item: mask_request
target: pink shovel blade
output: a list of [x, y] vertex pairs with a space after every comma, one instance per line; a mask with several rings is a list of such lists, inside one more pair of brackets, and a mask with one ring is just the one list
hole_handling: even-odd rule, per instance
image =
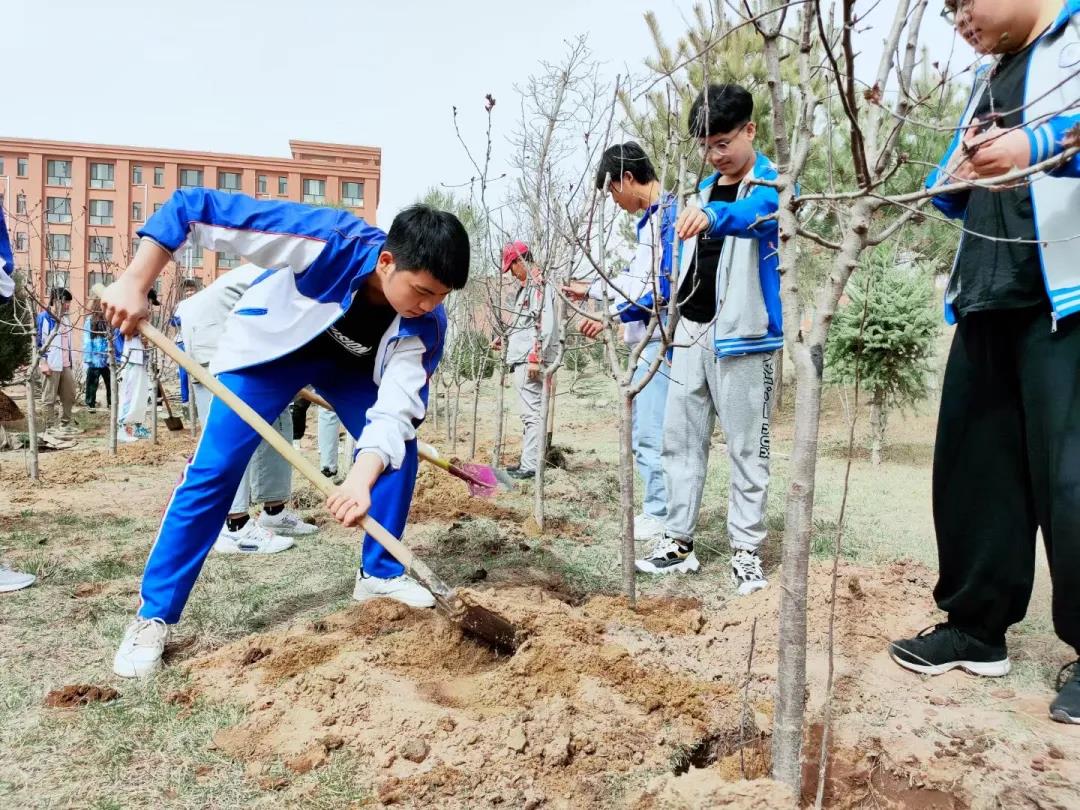
[[452, 464], [451, 471], [456, 471], [457, 476], [468, 484], [470, 495], [483, 498], [491, 498], [495, 496], [498, 486], [498, 481], [492, 468], [486, 465], [464, 463], [460, 464]]

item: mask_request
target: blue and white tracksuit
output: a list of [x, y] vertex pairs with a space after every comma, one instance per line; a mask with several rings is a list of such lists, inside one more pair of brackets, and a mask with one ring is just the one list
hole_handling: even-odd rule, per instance
[[665, 534], [683, 540], [694, 538], [706, 477], [711, 435], [717, 417], [723, 430], [731, 468], [727, 525], [730, 544], [735, 549], [757, 551], [766, 536], [766, 508], [770, 453], [770, 423], [775, 381], [774, 352], [783, 346], [777, 221], [769, 218], [779, 207], [777, 190], [750, 182], [755, 179], [776, 180], [777, 170], [769, 159], [759, 154], [752, 171], [741, 183], [734, 202], [709, 202], [710, 190], [718, 178], [715, 173], [699, 185], [698, 203], [710, 220], [707, 232], [684, 243], [680, 254], [679, 279], [691, 270], [699, 239], [725, 238], [716, 271], [716, 315], [707, 325], [681, 317], [675, 334], [662, 454], [668, 498]]
[[[447, 320], [442, 306], [418, 318], [396, 317], [379, 342], [372, 377], [343, 374], [341, 364], [303, 349], [343, 315], [374, 268], [386, 234], [343, 210], [313, 208], [295, 203], [262, 201], [200, 188], [177, 191], [138, 233], [174, 253], [189, 240], [207, 249], [235, 253], [266, 270], [243, 295], [229, 316], [211, 368], [222, 382], [269, 422], [279, 415], [303, 387], [310, 385], [333, 406], [356, 441], [358, 452], [376, 453], [386, 466], [372, 490], [370, 515], [396, 536], [404, 532], [417, 470], [416, 430], [425, 415], [429, 380], [442, 355]], [[216, 539], [242, 475], [260, 439], [229, 407], [215, 398], [197, 449], [168, 505], [143, 577], [139, 616], [177, 622], [205, 558]], [[373, 538], [365, 537], [361, 565], [368, 574], [385, 579], [402, 574], [403, 568]]]
[[[636, 384], [645, 376], [663, 345], [659, 324], [649, 335], [648, 324], [658, 299], [662, 307], [670, 298], [675, 236], [676, 200], [672, 194], [663, 194], [660, 200], [647, 208], [636, 225], [637, 241], [635, 255], [627, 269], [608, 284], [600, 278], [590, 286], [590, 298], [602, 300], [607, 285], [607, 298], [613, 300], [610, 313], [624, 323], [624, 341], [633, 348], [648, 335], [648, 341], [641, 351], [632, 382]], [[643, 513], [662, 521], [667, 515], [667, 501], [661, 455], [669, 372], [668, 364], [662, 360], [656, 372], [634, 399], [632, 419], [632, 446], [638, 471], [643, 481]]]

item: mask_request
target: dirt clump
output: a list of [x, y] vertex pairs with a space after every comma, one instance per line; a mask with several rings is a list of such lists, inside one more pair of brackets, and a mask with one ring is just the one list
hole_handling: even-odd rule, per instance
[[119, 692], [111, 687], [104, 687], [88, 684], [72, 684], [49, 692], [44, 699], [44, 705], [54, 708], [70, 708], [87, 705], [97, 702], [108, 702], [119, 698]]
[[487, 499], [471, 496], [465, 483], [441, 470], [423, 464], [417, 476], [416, 486], [409, 516], [409, 523], [421, 523], [433, 521], [452, 521], [467, 517], [486, 517], [498, 520], [519, 521], [521, 518], [516, 511], [497, 503], [498, 497]]

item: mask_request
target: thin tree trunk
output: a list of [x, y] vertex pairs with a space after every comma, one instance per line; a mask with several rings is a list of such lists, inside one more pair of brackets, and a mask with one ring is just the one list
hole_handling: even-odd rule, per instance
[[150, 374], [151, 372], [151, 397], [150, 401], [151, 413], [151, 437], [152, 443], [156, 445], [158, 442], [158, 402], [159, 393], [164, 399], [164, 391], [159, 388], [159, 376], [156, 349], [151, 355]]
[[551, 387], [549, 383], [551, 378], [549, 376], [544, 379], [541, 389], [540, 418], [536, 474], [534, 480], [534, 519], [540, 532], [544, 530], [545, 509], [544, 500], [544, 488], [546, 477], [548, 446], [547, 437], [548, 409]]
[[553, 447], [553, 431], [555, 418], [557, 386], [557, 375], [553, 373], [550, 378], [549, 387], [550, 388], [548, 401], [547, 416], [546, 439], [548, 448]]
[[34, 392], [33, 377], [39, 361], [36, 349], [31, 359], [31, 363], [25, 386], [26, 392], [27, 421], [29, 458], [29, 476], [31, 480], [38, 481], [40, 477], [35, 395]]
[[462, 382], [459, 380], [456, 386], [455, 393], [454, 407], [453, 428], [452, 450], [456, 455], [459, 434], [458, 431], [460, 415], [461, 394]]
[[481, 366], [481, 374], [476, 377], [475, 382], [472, 407], [471, 431], [470, 438], [469, 458], [474, 460], [476, 453], [478, 423], [478, 409], [481, 386], [483, 366]]
[[884, 391], [876, 390], [871, 401], [870, 410], [871, 442], [871, 459], [873, 466], [881, 465], [888, 415], [885, 403]]
[[110, 370], [109, 389], [110, 396], [109, 415], [109, 431], [108, 436], [109, 454], [113, 456], [117, 455], [117, 446], [119, 394], [118, 369], [115, 354], [115, 335], [110, 329], [108, 343], [108, 362]]
[[635, 544], [633, 521], [634, 517], [634, 474], [632, 440], [632, 427], [633, 397], [624, 395], [622, 399], [619, 422], [619, 441], [620, 510], [622, 529], [622, 542], [621, 553], [623, 588], [631, 607], [636, 607]]
[[502, 450], [504, 439], [505, 403], [506, 374], [507, 370], [504, 358], [500, 356], [499, 365], [499, 375], [496, 399], [496, 428], [491, 462], [494, 467], [502, 467]]
[[815, 362], [811, 349], [800, 343], [795, 346], [796, 389], [795, 398], [795, 435], [786, 505], [786, 523], [783, 541], [780, 604], [779, 649], [781, 653], [778, 672], [773, 741], [773, 775], [779, 781], [797, 787], [801, 782], [801, 755], [806, 683], [807, 591], [821, 396], [820, 358]]

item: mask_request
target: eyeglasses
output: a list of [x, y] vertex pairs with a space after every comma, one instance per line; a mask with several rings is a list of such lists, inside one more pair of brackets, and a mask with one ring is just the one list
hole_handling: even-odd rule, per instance
[[703, 158], [708, 156], [711, 152], [720, 155], [724, 155], [728, 153], [736, 137], [748, 126], [750, 122], [745, 122], [737, 129], [731, 139], [714, 143], [700, 143], [698, 149], [699, 153]]
[[941, 12], [941, 17], [951, 26], [955, 26], [957, 21], [957, 15], [970, 4], [974, 0], [945, 0], [944, 6]]

